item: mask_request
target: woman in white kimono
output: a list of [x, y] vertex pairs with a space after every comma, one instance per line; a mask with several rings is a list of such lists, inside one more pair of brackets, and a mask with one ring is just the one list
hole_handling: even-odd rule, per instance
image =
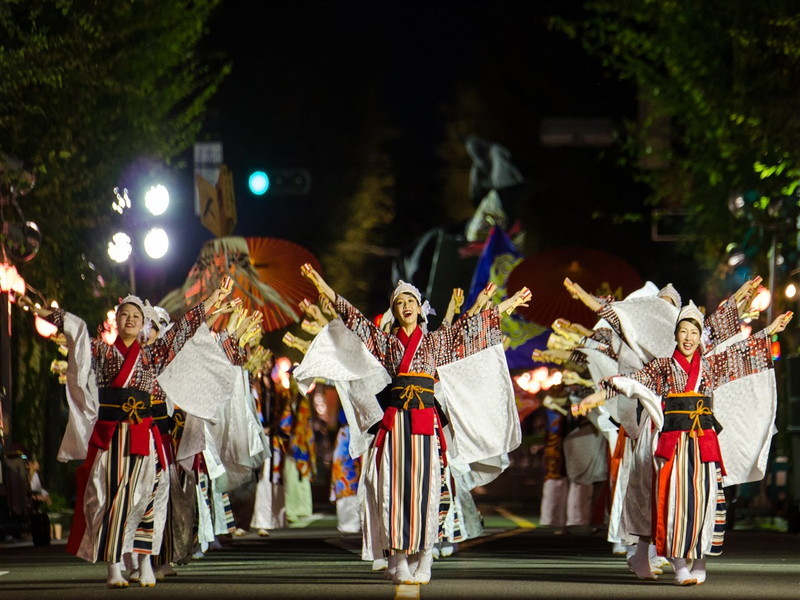
[[[441, 471], [445, 449], [440, 417], [434, 405], [433, 391], [434, 377], [438, 368], [501, 343], [500, 314], [526, 304], [531, 294], [525, 287], [499, 306], [457, 321], [452, 327], [425, 334], [418, 324], [422, 318], [422, 300], [419, 291], [412, 285], [401, 281], [391, 295], [392, 312], [399, 327], [393, 334], [383, 331], [332, 290], [310, 265], [303, 265], [302, 272], [333, 305], [347, 329], [355, 333], [369, 352], [386, 370], [392, 379], [390, 404], [384, 413], [366, 461], [374, 461], [377, 472], [377, 504], [381, 517], [379, 539], [389, 554], [390, 570], [394, 570], [394, 583], [427, 583], [430, 579], [433, 546], [438, 540]], [[408, 566], [418, 554], [418, 562], [413, 574]]]
[[[681, 586], [702, 583], [706, 577], [705, 556], [721, 554], [726, 514], [722, 483], [725, 467], [717, 435], [723, 425], [717, 422], [712, 411], [717, 390], [733, 381], [767, 372], [773, 368], [769, 336], [783, 331], [793, 316], [791, 312], [784, 313], [765, 329], [712, 355], [703, 355], [701, 345], [703, 315], [692, 302], [678, 313], [675, 337], [678, 346], [670, 358], [656, 358], [634, 373], [609, 377], [601, 381], [601, 389], [587, 397], [574, 409], [583, 414], [617, 394], [637, 399], [648, 413], [656, 429], [654, 458], [655, 462], [652, 533], [658, 554], [670, 559], [675, 570], [675, 582]], [[753, 413], [748, 417], [755, 421], [768, 416]], [[751, 440], [741, 439], [740, 444], [747, 444]]]

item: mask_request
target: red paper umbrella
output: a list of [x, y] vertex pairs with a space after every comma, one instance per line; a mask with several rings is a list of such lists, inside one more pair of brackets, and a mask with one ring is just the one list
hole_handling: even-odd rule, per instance
[[[172, 313], [180, 313], [209, 295], [228, 274], [234, 282], [231, 298], [241, 298], [243, 307], [251, 311], [260, 310], [264, 316], [262, 326], [265, 332], [275, 331], [298, 321], [301, 315], [298, 305], [303, 298], [316, 298], [316, 289], [300, 273], [300, 265], [310, 262], [317, 270], [321, 270], [317, 259], [312, 253], [303, 247], [288, 241], [274, 238], [257, 238], [226, 237], [212, 239], [204, 245], [183, 286], [169, 293], [159, 304]], [[224, 325], [225, 315], [219, 324]]]
[[257, 272], [260, 281], [272, 288], [290, 305], [296, 317], [288, 321], [282, 317], [281, 311], [274, 311], [274, 315], [268, 316], [265, 312], [265, 321], [269, 318], [275, 325], [269, 328], [265, 325], [265, 331], [274, 331], [297, 321], [303, 315], [298, 307], [300, 301], [307, 298], [313, 301], [319, 296], [315, 286], [307, 279], [301, 275], [301, 266], [309, 262], [318, 272], [322, 271], [317, 258], [307, 249], [290, 241], [274, 238], [249, 237], [245, 239], [249, 250], [250, 262]]
[[626, 261], [605, 251], [580, 247], [564, 247], [529, 256], [512, 271], [508, 279], [507, 290], [511, 293], [526, 285], [532, 292], [531, 306], [518, 309], [518, 313], [529, 321], [548, 327], [559, 317], [591, 328], [599, 318], [581, 302], [572, 298], [563, 285], [564, 278], [569, 278], [590, 293], [599, 296], [615, 295], [622, 298], [643, 285], [643, 281], [636, 270]]

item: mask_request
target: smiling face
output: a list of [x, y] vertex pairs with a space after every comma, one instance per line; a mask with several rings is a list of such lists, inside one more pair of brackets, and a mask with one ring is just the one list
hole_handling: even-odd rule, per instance
[[696, 324], [688, 320], [683, 320], [678, 323], [675, 336], [678, 350], [685, 358], [690, 358], [700, 345], [701, 337], [701, 333]]
[[118, 334], [123, 341], [128, 344], [135, 340], [143, 328], [144, 322], [144, 318], [140, 309], [135, 304], [124, 304], [118, 309], [116, 320]]
[[421, 307], [418, 301], [412, 294], [406, 293], [400, 293], [395, 299], [392, 306], [393, 315], [396, 321], [401, 327], [408, 328], [416, 326], [418, 322], [418, 317], [421, 313]]

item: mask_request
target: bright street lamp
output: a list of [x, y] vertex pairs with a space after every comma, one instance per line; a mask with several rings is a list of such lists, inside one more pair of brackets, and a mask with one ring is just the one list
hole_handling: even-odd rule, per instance
[[166, 187], [161, 184], [151, 186], [145, 194], [145, 206], [154, 216], [158, 216], [164, 213], [168, 207], [169, 203], [169, 193]]
[[118, 263], [123, 263], [130, 257], [132, 250], [131, 238], [125, 232], [117, 232], [112, 236], [112, 240], [108, 244], [108, 254], [111, 259]]
[[144, 247], [147, 255], [154, 259], [160, 259], [167, 253], [169, 246], [169, 241], [168, 236], [164, 229], [156, 227], [149, 230], [145, 236], [144, 241]]
[[[121, 263], [128, 262], [128, 267], [131, 293], [136, 293], [133, 242], [130, 234], [122, 231], [113, 234], [107, 250], [109, 256], [114, 262]], [[159, 259], [165, 256], [169, 247], [169, 240], [166, 231], [160, 227], [151, 227], [144, 236], [143, 243], [145, 252], [151, 259]], [[127, 229], [137, 231], [147, 223], [139, 221], [130, 211], [133, 205], [126, 189], [121, 190], [115, 187], [113, 191], [116, 199], [112, 204], [112, 209], [123, 217]], [[166, 211], [169, 205], [169, 193], [166, 187], [161, 184], [150, 186], [144, 196], [144, 206], [154, 216], [160, 216]]]

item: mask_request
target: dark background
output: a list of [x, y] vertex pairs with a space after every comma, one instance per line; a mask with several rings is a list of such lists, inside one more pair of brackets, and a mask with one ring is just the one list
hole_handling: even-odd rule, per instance
[[[448, 221], [442, 199], [444, 179], [455, 170], [467, 177], [471, 162], [465, 150], [457, 160], [444, 160], [438, 150], [463, 90], [477, 90], [483, 102], [479, 114], [467, 115], [471, 132], [508, 148], [518, 169], [530, 180], [534, 195], [519, 212], [528, 233], [527, 253], [567, 245], [602, 248], [628, 260], [643, 277], [661, 286], [671, 280], [685, 296], [696, 294], [698, 274], [676, 259], [673, 244], [650, 241], [650, 207], [645, 205], [646, 188], [635, 183], [618, 147], [544, 147], [538, 138], [542, 119], [550, 117], [610, 118], [620, 129], [637, 115], [636, 89], [607, 72], [575, 42], [547, 26], [548, 15], [581, 16], [579, 2], [469, 1], [465, 2], [407, 3], [389, 8], [362, 2], [222, 3], [212, 21], [204, 50], [210, 57], [230, 59], [234, 68], [211, 103], [200, 139], [223, 141], [225, 161], [234, 174], [238, 219], [233, 235], [277, 237], [297, 242], [323, 258], [347, 217], [344, 205], [354, 191], [359, 174], [369, 169], [361, 145], [364, 129], [377, 122], [395, 132], [379, 146], [391, 162], [396, 184], [391, 188], [397, 214], [384, 239], [385, 247], [408, 250], [419, 236], [432, 227], [443, 226], [452, 231], [463, 230], [463, 222]], [[170, 255], [157, 265], [140, 264], [137, 268], [141, 294], [156, 297], [181, 284], [204, 241], [212, 238], [192, 210], [191, 153], [186, 154], [187, 167], [178, 176]], [[246, 185], [251, 170], [304, 167], [312, 174], [311, 192], [299, 197], [252, 196]], [[370, 275], [377, 303], [383, 302], [391, 284], [389, 258]], [[639, 222], [619, 222], [622, 214], [639, 215]]]

